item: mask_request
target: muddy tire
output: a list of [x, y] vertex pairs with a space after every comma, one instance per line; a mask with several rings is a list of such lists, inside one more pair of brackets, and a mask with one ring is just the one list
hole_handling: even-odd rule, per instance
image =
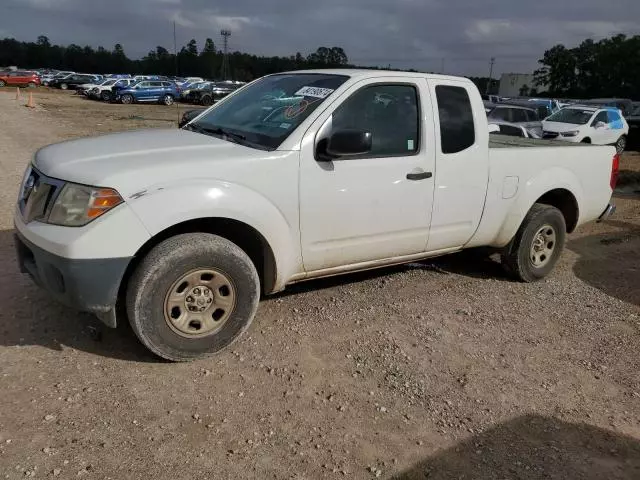
[[534, 204], [526, 216], [514, 238], [502, 255], [502, 262], [508, 272], [517, 279], [524, 282], [535, 282], [545, 277], [552, 271], [562, 252], [566, 236], [566, 225], [564, 217], [558, 209], [548, 205]]
[[156, 355], [171, 361], [188, 361], [208, 356], [218, 352], [231, 344], [249, 327], [255, 315], [260, 295], [260, 281], [254, 265], [245, 252], [232, 242], [216, 235], [201, 233], [192, 233], [174, 236], [154, 247], [136, 268], [129, 282], [126, 294], [126, 307], [131, 326], [142, 343]]

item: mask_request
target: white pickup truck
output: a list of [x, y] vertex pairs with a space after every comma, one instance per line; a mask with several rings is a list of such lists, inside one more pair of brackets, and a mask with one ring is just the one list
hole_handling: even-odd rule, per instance
[[95, 313], [107, 326], [127, 317], [140, 340], [157, 355], [174, 361], [194, 359], [223, 349], [248, 328], [256, 312], [260, 295], [278, 292], [294, 282], [424, 259], [479, 246], [492, 247], [502, 254], [503, 263], [515, 277], [528, 282], [543, 278], [551, 271], [560, 256], [566, 235], [582, 224], [612, 214], [610, 201], [619, 166], [615, 148], [490, 135], [482, 99], [474, 84], [468, 79], [427, 74], [362, 70], [323, 70], [275, 74], [253, 81], [207, 110], [181, 128], [133, 131], [59, 143], [39, 149], [26, 171], [15, 210], [16, 244], [20, 267], [56, 298], [80, 310]]

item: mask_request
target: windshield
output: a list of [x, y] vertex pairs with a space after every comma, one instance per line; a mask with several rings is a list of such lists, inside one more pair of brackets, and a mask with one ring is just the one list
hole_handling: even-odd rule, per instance
[[[248, 146], [270, 150], [274, 150], [329, 96], [349, 78], [346, 76], [323, 74], [279, 74], [260, 79], [211, 109], [196, 121], [186, 126], [197, 132], [220, 135], [228, 139], [231, 136], [240, 141], [246, 140]], [[226, 136], [221, 130], [230, 134]]]
[[589, 110], [574, 109], [570, 108], [566, 108], [557, 112], [546, 119], [547, 121], [554, 122], [581, 125], [588, 123], [594, 112]]

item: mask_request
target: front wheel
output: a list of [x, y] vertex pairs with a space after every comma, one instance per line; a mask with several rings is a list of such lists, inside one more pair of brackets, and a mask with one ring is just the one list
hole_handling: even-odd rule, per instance
[[29, 82], [28, 84], [28, 88], [36, 88], [36, 86], [37, 86], [35, 82]]
[[502, 255], [502, 261], [508, 272], [520, 280], [526, 282], [533, 282], [544, 278], [552, 271], [560, 256], [563, 249], [566, 236], [566, 224], [563, 214], [555, 207], [542, 204], [534, 204], [523, 221], [515, 237]]
[[0, 87], [4, 87], [6, 86], [6, 82], [2, 80], [0, 80]]
[[100, 94], [100, 97], [103, 101], [108, 102], [111, 100], [111, 94], [108, 92], [105, 91]]
[[209, 106], [213, 104], [213, 100], [212, 96], [208, 95], [204, 95], [201, 99], [200, 103], [204, 106]]
[[171, 95], [165, 95], [162, 99], [162, 103], [165, 105], [169, 106], [173, 104], [174, 102], [174, 97]]
[[156, 355], [171, 361], [187, 361], [211, 355], [227, 347], [249, 327], [256, 312], [260, 295], [260, 284], [256, 268], [245, 252], [232, 242], [216, 235], [201, 233], [191, 233], [172, 237], [156, 246], [141, 262], [134, 272], [129, 282], [126, 297], [127, 312], [132, 328], [142, 343]]
[[128, 94], [125, 94], [121, 96], [121, 102], [124, 104], [131, 104], [134, 102], [134, 98], [132, 95]]
[[623, 134], [618, 140], [615, 145], [617, 154], [621, 155], [624, 151], [626, 147], [627, 141], [627, 137]]
[[68, 89], [68, 85], [66, 83], [62, 83], [60, 86], [60, 87], [62, 90], [66, 90]]

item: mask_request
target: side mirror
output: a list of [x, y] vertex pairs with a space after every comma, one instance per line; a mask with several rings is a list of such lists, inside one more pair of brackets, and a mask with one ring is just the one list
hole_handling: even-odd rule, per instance
[[602, 129], [606, 127], [606, 124], [604, 122], [600, 121], [595, 123], [595, 128], [598, 129]]
[[332, 157], [344, 157], [361, 155], [370, 152], [372, 147], [372, 136], [371, 132], [356, 130], [340, 130], [331, 134], [326, 145], [326, 153]]

